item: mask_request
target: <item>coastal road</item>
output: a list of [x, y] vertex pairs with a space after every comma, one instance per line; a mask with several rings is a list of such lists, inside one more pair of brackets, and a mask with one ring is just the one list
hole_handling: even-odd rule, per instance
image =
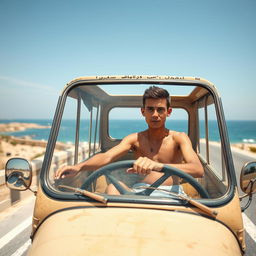
[[[0, 216], [0, 256], [25, 256], [28, 250], [31, 243], [29, 238], [31, 231], [31, 225], [33, 209], [35, 198], [31, 192], [31, 197], [30, 197], [2, 212]], [[249, 209], [248, 209], [243, 213], [243, 217], [246, 231], [246, 241], [247, 247], [246, 256], [256, 256], [256, 196], [255, 194], [252, 203]], [[236, 173], [238, 182], [239, 182], [240, 172], [242, 167], [246, 162], [256, 160], [256, 156], [245, 154], [241, 151], [237, 150], [232, 151]], [[214, 152], [214, 155], [212, 155], [212, 159], [218, 159], [220, 155], [219, 147], [216, 145], [211, 145], [211, 152]], [[246, 203], [246, 199], [244, 199], [244, 203]]]
[[[246, 243], [247, 247], [246, 256], [256, 256], [256, 194], [254, 194], [252, 202], [249, 208], [243, 212], [243, 219], [246, 231], [245, 237], [246, 239]], [[236, 148], [232, 148], [232, 154], [236, 175], [237, 183], [239, 190], [239, 194], [240, 196], [244, 194], [240, 189], [240, 176], [241, 170], [245, 163], [252, 161], [256, 161], [256, 154], [244, 151]], [[210, 162], [213, 163], [217, 170], [221, 170], [221, 162], [219, 161], [221, 154], [220, 147], [218, 143], [210, 143], [209, 147], [210, 157]], [[244, 206], [247, 202], [248, 198], [244, 198], [242, 202], [241, 201], [241, 206]], [[201, 147], [201, 152], [205, 155], [204, 148], [205, 147]], [[221, 173], [218, 174], [221, 175]]]
[[[247, 249], [248, 253], [245, 255], [250, 256], [255, 256], [256, 254], [256, 193], [255, 195], [254, 193], [252, 202], [250, 206], [247, 210], [244, 211], [243, 215], [243, 219], [246, 229], [246, 241]], [[238, 186], [240, 189], [240, 173], [242, 168], [245, 163], [252, 161], [256, 161], [256, 154], [250, 153], [252, 154], [245, 153], [245, 152], [241, 150], [237, 150], [233, 149], [232, 153], [236, 175]], [[246, 204], [247, 200], [245, 197], [241, 203], [242, 207]], [[243, 196], [243, 192], [239, 189], [239, 194]]]
[[1, 212], [0, 219], [0, 256], [25, 256], [31, 243], [30, 238], [32, 218], [33, 209], [35, 200], [35, 196], [31, 194], [31, 196], [25, 199], [13, 206], [7, 209], [3, 212]]

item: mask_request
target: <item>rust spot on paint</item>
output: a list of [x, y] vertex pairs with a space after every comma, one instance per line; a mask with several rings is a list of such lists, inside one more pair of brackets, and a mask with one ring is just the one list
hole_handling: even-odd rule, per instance
[[190, 242], [192, 243], [188, 243], [187, 246], [189, 248], [193, 249], [197, 244], [197, 242]]
[[225, 249], [226, 250], [230, 249], [229, 248], [224, 242], [222, 245]]
[[68, 221], [70, 221], [70, 222], [75, 220], [79, 218], [81, 216], [79, 215], [75, 215], [73, 216], [69, 218], [68, 217]]
[[90, 216], [92, 214], [88, 214], [88, 212], [85, 213], [84, 211], [83, 213], [77, 214], [72, 216], [67, 219], [67, 220], [71, 222], [72, 221], [74, 221], [79, 218], [86, 216]]

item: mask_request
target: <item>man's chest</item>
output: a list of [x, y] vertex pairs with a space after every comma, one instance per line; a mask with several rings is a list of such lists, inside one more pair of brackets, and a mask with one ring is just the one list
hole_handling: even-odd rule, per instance
[[165, 141], [159, 144], [153, 144], [147, 141], [143, 141], [145, 142], [137, 143], [134, 148], [135, 148], [134, 153], [136, 158], [141, 157], [147, 157], [157, 162], [166, 163], [171, 163], [180, 162], [182, 159], [182, 155], [180, 150], [179, 145], [178, 145], [172, 141]]

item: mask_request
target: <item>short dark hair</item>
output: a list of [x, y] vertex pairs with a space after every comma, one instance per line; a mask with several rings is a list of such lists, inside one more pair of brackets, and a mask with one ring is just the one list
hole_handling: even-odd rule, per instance
[[167, 110], [170, 106], [170, 96], [168, 91], [162, 88], [155, 86], [150, 86], [149, 88], [145, 90], [143, 97], [143, 107], [145, 107], [146, 98], [147, 99], [166, 99], [167, 105]]

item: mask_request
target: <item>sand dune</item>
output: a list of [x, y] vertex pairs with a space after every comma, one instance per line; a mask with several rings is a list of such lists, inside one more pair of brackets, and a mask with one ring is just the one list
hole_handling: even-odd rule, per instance
[[37, 124], [31, 123], [24, 123], [13, 122], [9, 123], [6, 123], [0, 124], [0, 132], [10, 132], [23, 131], [27, 129], [39, 129], [50, 128], [50, 126], [42, 126]]

